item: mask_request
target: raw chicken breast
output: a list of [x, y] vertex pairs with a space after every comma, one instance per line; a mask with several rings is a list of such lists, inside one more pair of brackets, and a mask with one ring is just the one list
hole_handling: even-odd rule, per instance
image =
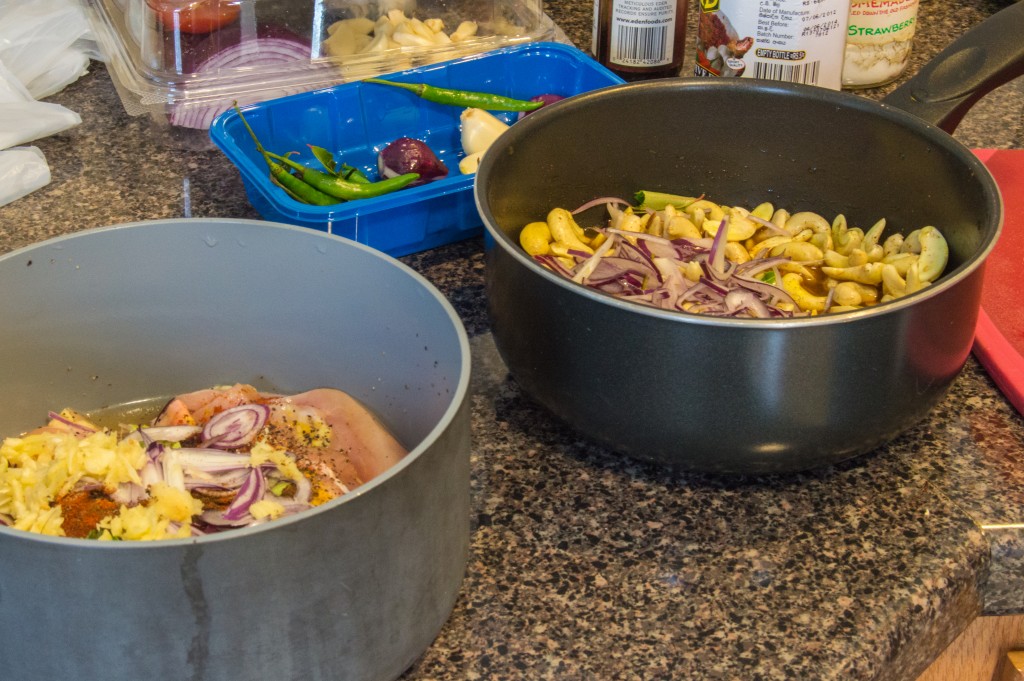
[[408, 452], [366, 407], [342, 390], [321, 388], [290, 396], [259, 392], [251, 385], [237, 384], [229, 387], [206, 389], [180, 395], [170, 401], [152, 424], [161, 426], [204, 423], [217, 413], [242, 404], [267, 404], [271, 413], [258, 439], [292, 453], [300, 469], [311, 479], [315, 494], [321, 501], [347, 492], [375, 477], [399, 461]]

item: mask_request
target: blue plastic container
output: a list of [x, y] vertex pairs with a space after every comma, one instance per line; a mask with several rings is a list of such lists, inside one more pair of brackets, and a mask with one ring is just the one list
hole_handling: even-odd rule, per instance
[[[426, 142], [450, 170], [447, 178], [380, 197], [326, 206], [312, 206], [296, 201], [270, 180], [267, 167], [236, 112], [230, 110], [216, 119], [209, 132], [212, 140], [240, 170], [250, 203], [267, 220], [304, 226], [345, 237], [397, 257], [421, 251], [480, 234], [483, 226], [473, 201], [473, 175], [460, 175], [457, 164], [462, 157], [460, 124], [461, 108], [428, 102], [405, 90], [376, 84], [353, 82], [244, 107], [243, 113], [266, 149], [282, 154], [297, 150], [301, 163], [319, 168], [307, 145], [323, 146], [334, 154], [336, 160], [360, 168], [372, 178], [377, 178], [376, 160], [379, 150], [401, 136], [413, 137]], [[546, 93], [568, 96], [625, 82], [578, 49], [559, 43], [529, 43], [382, 76], [387, 79], [498, 94], [523, 99]], [[493, 113], [512, 124], [517, 113]]]

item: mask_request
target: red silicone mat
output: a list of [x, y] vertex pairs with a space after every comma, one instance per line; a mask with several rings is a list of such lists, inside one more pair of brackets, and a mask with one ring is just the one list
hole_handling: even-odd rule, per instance
[[1024, 150], [1003, 150], [981, 149], [974, 152], [985, 164], [996, 180], [1002, 195], [1004, 207], [1004, 227], [998, 242], [987, 260], [980, 313], [973, 350], [975, 355], [1002, 391], [1019, 412], [1024, 413], [1024, 306], [1020, 295], [1022, 288], [1020, 276], [1024, 262]]

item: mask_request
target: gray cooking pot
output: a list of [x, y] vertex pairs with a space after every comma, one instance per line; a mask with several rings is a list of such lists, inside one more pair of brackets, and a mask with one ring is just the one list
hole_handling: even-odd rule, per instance
[[[935, 126], [892, 105], [809, 86], [738, 79], [671, 79], [611, 87], [577, 96], [536, 112], [506, 131], [488, 151], [477, 174], [475, 198], [485, 225], [487, 292], [495, 342], [513, 377], [529, 395], [590, 438], [612, 450], [693, 470], [729, 473], [800, 471], [865, 453], [919, 421], [944, 395], [970, 353], [980, 298], [984, 262], [1002, 228], [1001, 199], [992, 177], [970, 151]], [[885, 216], [889, 233], [935, 224], [950, 242], [951, 262], [943, 279], [922, 292], [872, 310], [789, 320], [742, 320], [687, 315], [624, 302], [569, 282], [534, 263], [518, 245], [519, 229], [556, 207], [573, 208], [599, 196], [631, 197], [638, 189], [707, 196], [715, 201], [751, 207], [766, 200], [792, 211], [813, 210], [831, 218], [840, 213], [865, 228]], [[976, 98], [1024, 70], [1024, 3], [1017, 3], [970, 32], [890, 97], [890, 101], [952, 127]]]
[[187, 540], [135, 543], [50, 538], [0, 527], [0, 677], [14, 681], [46, 679], [270, 681], [332, 679], [387, 680], [399, 676], [429, 645], [451, 612], [464, 574], [469, 543], [469, 350], [465, 331], [448, 302], [421, 277], [393, 259], [358, 244], [311, 230], [253, 221], [185, 219], [148, 222], [80, 232], [0, 256], [0, 347], [3, 357], [4, 410], [0, 410], [0, 434], [13, 435], [44, 422], [48, 410], [69, 406], [84, 410], [238, 381], [292, 393], [324, 385], [346, 390], [374, 410], [411, 451], [403, 461], [353, 493], [298, 516], [239, 531]]

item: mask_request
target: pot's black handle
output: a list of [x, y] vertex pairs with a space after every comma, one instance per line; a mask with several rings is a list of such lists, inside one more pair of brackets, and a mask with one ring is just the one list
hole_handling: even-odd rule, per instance
[[974, 103], [990, 91], [1024, 73], [1024, 2], [1016, 2], [966, 32], [929, 62], [915, 75], [883, 99], [885, 103], [901, 108], [951, 133]]

